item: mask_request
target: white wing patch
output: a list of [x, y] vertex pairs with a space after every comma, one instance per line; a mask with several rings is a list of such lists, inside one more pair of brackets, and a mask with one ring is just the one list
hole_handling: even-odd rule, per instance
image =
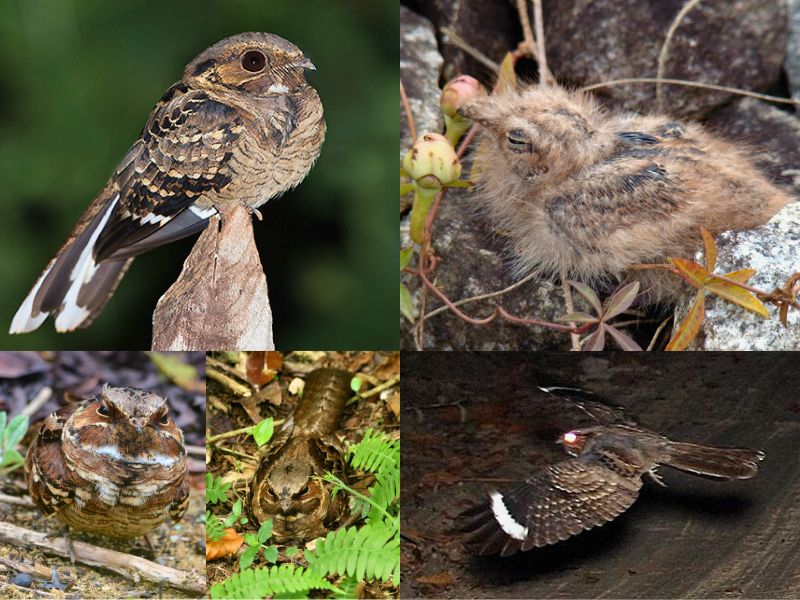
[[502, 530], [512, 538], [521, 541], [526, 539], [528, 532], [528, 528], [517, 522], [510, 514], [504, 502], [502, 494], [496, 491], [490, 492], [491, 508], [495, 518]]

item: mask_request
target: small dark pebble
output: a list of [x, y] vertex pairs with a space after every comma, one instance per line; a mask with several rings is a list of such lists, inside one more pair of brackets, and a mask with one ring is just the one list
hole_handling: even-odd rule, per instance
[[25, 587], [30, 587], [32, 583], [32, 578], [29, 574], [25, 573], [18, 573], [11, 579], [11, 583], [18, 586]]

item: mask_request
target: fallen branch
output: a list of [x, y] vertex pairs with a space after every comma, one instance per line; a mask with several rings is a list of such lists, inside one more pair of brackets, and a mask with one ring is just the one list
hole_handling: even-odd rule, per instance
[[[105, 568], [137, 582], [142, 579], [155, 584], [162, 584], [200, 595], [206, 594], [206, 580], [204, 574], [181, 571], [152, 562], [137, 556], [123, 553], [73, 540], [72, 545], [76, 561], [86, 565]], [[52, 538], [42, 533], [20, 527], [7, 522], [0, 521], [0, 541], [12, 545], [25, 548], [35, 547], [48, 553], [67, 558], [69, 554], [64, 538]]]
[[0, 493], [0, 502], [8, 504], [12, 504], [29, 507], [33, 507], [35, 506], [32, 500], [28, 497], [22, 497], [12, 496]]

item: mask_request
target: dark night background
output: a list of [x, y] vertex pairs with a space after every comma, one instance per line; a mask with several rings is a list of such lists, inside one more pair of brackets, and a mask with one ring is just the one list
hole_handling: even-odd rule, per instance
[[196, 54], [224, 37], [243, 31], [269, 31], [296, 43], [318, 67], [308, 78], [323, 100], [329, 129], [319, 162], [301, 186], [262, 207], [264, 221], [253, 224], [269, 287], [277, 347], [336, 348], [396, 347], [397, 282], [396, 188], [397, 4], [388, 0], [306, 1], [221, 0], [193, 2], [134, 2], [15, 0], [4, 2], [0, 15], [0, 206], [3, 212], [0, 221], [0, 348], [146, 348], [150, 346], [151, 319], [157, 300], [175, 280], [195, 238], [170, 244], [138, 258], [97, 321], [85, 331], [56, 335], [50, 318], [35, 333], [12, 337], [6, 333], [14, 312], [86, 207], [138, 135], [156, 101]]
[[[402, 423], [403, 597], [502, 598], [784, 598], [800, 596], [800, 404], [800, 357], [795, 353], [574, 354], [497, 352], [489, 353], [403, 352], [402, 368], [403, 419]], [[487, 488], [513, 487], [537, 466], [561, 460], [566, 456], [554, 440], [566, 430], [593, 424], [575, 406], [538, 391], [534, 384], [582, 386], [625, 408], [631, 419], [674, 440], [764, 450], [766, 457], [754, 479], [739, 481], [712, 481], [664, 467], [658, 470], [667, 487], [660, 487], [647, 478], [635, 504], [612, 522], [559, 543], [505, 558], [469, 556], [456, 533], [465, 523], [458, 515], [486, 494]]]

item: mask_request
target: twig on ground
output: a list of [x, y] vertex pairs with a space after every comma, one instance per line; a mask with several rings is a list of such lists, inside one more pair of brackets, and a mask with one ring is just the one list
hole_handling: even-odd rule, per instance
[[0, 493], [0, 502], [8, 504], [11, 504], [29, 507], [34, 507], [35, 505], [31, 499], [27, 497], [20, 497], [8, 495]]
[[[142, 579], [155, 584], [162, 584], [200, 595], [206, 594], [205, 574], [181, 571], [132, 555], [73, 540], [72, 544], [77, 562], [91, 566], [105, 568], [135, 581]], [[65, 540], [61, 537], [53, 539], [45, 534], [14, 525], [0, 520], [0, 541], [17, 547], [26, 548], [34, 547], [51, 554], [67, 558], [69, 554]]]
[[36, 395], [20, 412], [20, 414], [25, 415], [29, 417], [33, 417], [35, 413], [51, 399], [53, 395], [53, 391], [51, 387], [45, 386]]
[[[657, 79], [663, 79], [665, 72], [666, 60], [669, 48], [676, 31], [686, 14], [696, 6], [702, 0], [690, 0], [680, 10], [673, 21], [666, 35], [658, 58]], [[658, 110], [664, 112], [662, 82], [656, 83], [656, 95]]]

